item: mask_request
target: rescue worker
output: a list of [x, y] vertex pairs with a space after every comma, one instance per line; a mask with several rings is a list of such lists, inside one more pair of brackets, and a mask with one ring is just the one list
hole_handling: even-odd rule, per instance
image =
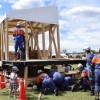
[[13, 34], [15, 43], [15, 47], [13, 48], [15, 48], [15, 52], [14, 57], [15, 55], [15, 61], [17, 59], [17, 55], [18, 49], [19, 47], [20, 53], [20, 58], [21, 60], [24, 59], [24, 51], [25, 47], [24, 49], [25, 41], [24, 34], [25, 34], [23, 30], [21, 29], [21, 25], [19, 23], [16, 25], [16, 29], [15, 29]]
[[50, 79], [51, 78], [52, 78], [54, 82], [57, 87], [58, 88], [62, 88], [63, 82], [63, 76], [59, 73], [61, 72], [58, 72], [53, 69], [49, 72]]
[[71, 90], [73, 82], [71, 77], [69, 76], [64, 76], [64, 80], [63, 84], [64, 90]]
[[59, 72], [58, 72], [53, 69], [49, 72], [49, 75], [53, 80], [55, 84], [57, 87], [58, 88], [62, 89], [63, 90], [69, 90], [69, 86], [71, 88], [70, 86], [72, 85], [72, 78], [68, 76], [63, 75]]
[[95, 100], [99, 100], [99, 96], [100, 84], [100, 48], [99, 50], [99, 54], [97, 54], [93, 57], [92, 62], [94, 67], [94, 71], [95, 81], [95, 93], [96, 95]]
[[49, 77], [48, 74], [44, 73], [42, 70], [38, 70], [38, 76], [39, 74], [38, 78], [37, 78], [35, 83], [37, 84], [41, 84], [42, 82], [41, 91], [42, 93], [46, 94], [48, 88], [51, 92], [54, 92], [57, 97], [58, 95], [58, 90], [55, 85], [52, 79], [52, 78]]
[[91, 66], [92, 64], [92, 59], [94, 55], [95, 54], [91, 53], [91, 48], [89, 46], [85, 46], [83, 50], [85, 51], [86, 55], [86, 61], [87, 59], [86, 67], [88, 71], [88, 77], [90, 81], [91, 90], [90, 93], [91, 96], [94, 95], [94, 78], [91, 73], [92, 73], [94, 69], [93, 70]]
[[79, 71], [79, 72], [81, 75], [80, 79], [79, 80], [80, 84], [79, 82], [80, 86], [79, 89], [84, 91], [88, 89], [89, 91], [90, 89], [90, 82], [88, 76], [88, 70], [82, 67], [84, 66], [80, 63], [79, 63], [77, 67]]

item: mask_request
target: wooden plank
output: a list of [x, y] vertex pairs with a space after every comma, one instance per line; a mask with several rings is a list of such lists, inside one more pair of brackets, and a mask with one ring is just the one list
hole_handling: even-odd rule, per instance
[[43, 54], [42, 56], [45, 57], [45, 37], [44, 28], [44, 24], [42, 22], [42, 42]]
[[28, 45], [28, 26], [27, 28], [28, 23], [29, 22], [25, 21], [25, 40], [26, 44], [25, 42], [26, 52], [26, 60], [30, 59], [29, 58], [29, 54]]
[[59, 29], [59, 25], [57, 25], [57, 37], [58, 49], [57, 57], [60, 57], [60, 36]]
[[6, 42], [5, 46], [6, 44], [5, 49], [5, 59], [8, 60], [9, 60], [9, 52], [8, 54], [9, 50], [8, 52], [9, 48], [9, 44], [8, 33], [8, 19], [6, 17], [5, 22], [5, 44]]
[[[51, 28], [49, 31], [49, 41], [50, 53], [50, 58], [52, 58], [52, 41], [51, 32]], [[48, 55], [49, 57], [49, 53], [48, 51]]]
[[[38, 34], [35, 35], [36, 39], [37, 42], [34, 42], [34, 50], [38, 50], [37, 46], [38, 42]], [[36, 45], [36, 43], [37, 43], [37, 44]]]
[[27, 85], [28, 73], [28, 67], [25, 67], [24, 72], [24, 74], [25, 86], [27, 89]]
[[2, 58], [3, 54], [2, 56], [3, 52], [3, 46], [2, 48], [3, 44], [3, 38], [2, 40], [3, 34], [3, 23], [1, 23], [0, 26], [0, 34], [1, 32], [0, 37], [1, 38], [0, 45], [1, 47], [0, 48], [1, 49], [0, 54], [1, 54], [0, 56], [1, 60], [0, 58], [1, 62], [3, 59]]
[[57, 54], [57, 48], [54, 36], [55, 31], [56, 27], [56, 25], [54, 25], [54, 30], [50, 33], [52, 33], [53, 42], [54, 44], [55, 50], [56, 56]]
[[[3, 21], [3, 50], [5, 56], [5, 30], [4, 25], [5, 23]], [[5, 57], [4, 58], [5, 60]]]
[[4, 59], [3, 50], [3, 23], [0, 25], [1, 29], [1, 45], [0, 43], [1, 47], [1, 61], [5, 60]]
[[49, 44], [48, 53], [49, 56], [50, 49], [50, 45], [52, 45], [52, 41], [53, 41], [56, 53], [57, 56], [57, 49], [54, 37], [55, 29], [56, 28], [55, 25], [53, 31], [51, 27], [51, 44]]

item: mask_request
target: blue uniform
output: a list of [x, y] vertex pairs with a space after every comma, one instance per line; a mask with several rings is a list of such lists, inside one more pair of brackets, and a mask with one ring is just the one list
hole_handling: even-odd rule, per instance
[[94, 55], [95, 54], [89, 53], [88, 53], [86, 57], [87, 61], [86, 66], [87, 71], [88, 69], [88, 77], [91, 78], [90, 73], [91, 73], [91, 69], [92, 59]]
[[66, 76], [65, 78], [64, 76], [64, 89], [67, 90], [72, 84], [72, 78], [70, 76]]
[[92, 63], [95, 64], [95, 68], [94, 72], [95, 78], [95, 92], [97, 93], [99, 91], [100, 83], [100, 54], [98, 54], [94, 56], [92, 60]]
[[53, 80], [56, 85], [57, 86], [61, 88], [61, 87], [66, 90], [68, 87], [72, 85], [72, 78], [68, 76], [64, 77], [66, 76], [62, 76], [59, 72], [55, 71], [50, 71], [49, 75]]
[[58, 87], [62, 85], [63, 81], [63, 77], [59, 72], [55, 71], [50, 71], [49, 75], [53, 80], [56, 85], [57, 87], [58, 85]]
[[91, 85], [90, 89], [91, 87], [91, 92], [95, 91], [94, 90], [94, 83], [93, 85], [94, 81], [93, 77], [91, 77], [92, 70], [91, 69], [92, 60], [94, 56], [94, 54], [90, 53], [88, 53], [86, 57], [87, 59], [86, 68], [88, 71], [88, 77], [91, 82], [90, 86]]
[[44, 92], [46, 88], [49, 88], [50, 91], [55, 92], [57, 89], [52, 79], [45, 73], [41, 73], [38, 77], [37, 79], [37, 83], [42, 83], [42, 86], [41, 91]]
[[18, 28], [15, 30], [14, 31], [14, 35], [13, 33], [15, 44], [15, 59], [17, 56], [18, 47], [20, 50], [20, 54], [22, 58], [24, 55], [24, 39], [25, 41], [24, 36], [24, 31], [22, 29]]

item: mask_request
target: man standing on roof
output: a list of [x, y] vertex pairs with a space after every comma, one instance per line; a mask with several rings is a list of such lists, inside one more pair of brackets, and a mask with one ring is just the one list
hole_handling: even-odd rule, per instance
[[16, 25], [16, 29], [15, 29], [13, 34], [15, 43], [15, 52], [14, 57], [15, 55], [15, 61], [17, 58], [17, 53], [19, 47], [20, 53], [20, 58], [21, 60], [25, 58], [23, 58], [24, 56], [24, 49], [25, 41], [24, 34], [25, 34], [23, 30], [22, 31], [21, 27], [19, 23]]
[[87, 47], [84, 47], [83, 51], [84, 50], [86, 54], [86, 61], [87, 59], [86, 67], [88, 71], [88, 77], [90, 81], [90, 85], [91, 89], [90, 95], [94, 95], [94, 78], [93, 74], [94, 70], [92, 67], [92, 60], [94, 55], [95, 54], [91, 53], [91, 48], [89, 46], [85, 46]]

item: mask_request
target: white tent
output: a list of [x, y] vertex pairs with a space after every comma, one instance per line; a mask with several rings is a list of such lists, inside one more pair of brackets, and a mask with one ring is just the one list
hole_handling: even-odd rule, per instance
[[49, 6], [47, 7], [42, 7], [27, 9], [17, 10], [13, 10], [6, 13], [0, 21], [0, 24], [5, 18], [18, 19], [30, 21], [39, 22], [51, 24], [58, 24], [59, 23], [58, 20], [58, 10], [57, 6]]

